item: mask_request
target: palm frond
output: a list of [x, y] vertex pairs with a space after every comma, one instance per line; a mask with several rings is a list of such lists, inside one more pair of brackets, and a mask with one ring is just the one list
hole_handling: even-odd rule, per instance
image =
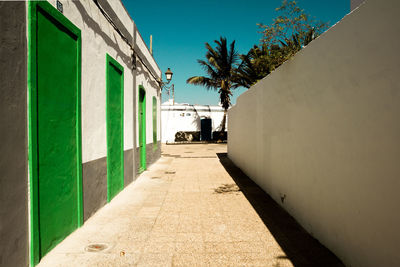
[[[215, 66], [210, 64], [203, 60], [197, 60], [198, 62], [201, 66], [207, 73], [211, 78], [215, 78], [218, 77], [218, 72], [217, 74], [218, 68]], [[211, 61], [210, 63], [212, 63]], [[214, 69], [215, 68], [217, 69]]]
[[211, 90], [211, 89], [215, 90], [217, 89], [216, 84], [213, 80], [207, 77], [201, 76], [196, 76], [188, 78], [186, 82], [189, 84], [204, 86], [206, 89]]
[[226, 38], [220, 36], [220, 39], [214, 41], [217, 46], [213, 47], [208, 43], [205, 43], [206, 50], [206, 60], [198, 60], [198, 62], [207, 74], [206, 76], [197, 76], [191, 77], [185, 81], [189, 84], [203, 86], [208, 90], [212, 89], [217, 90], [220, 96], [220, 102], [226, 110], [230, 105], [230, 98], [232, 95], [231, 88], [236, 88], [242, 85], [236, 82], [240, 80], [235, 77], [239, 58], [239, 55], [235, 49], [235, 40], [230, 44], [228, 49]]

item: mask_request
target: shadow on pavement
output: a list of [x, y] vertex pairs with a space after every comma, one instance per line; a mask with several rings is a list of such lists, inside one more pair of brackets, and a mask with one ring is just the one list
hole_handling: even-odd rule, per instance
[[342, 262], [330, 251], [309, 234], [282, 208], [264, 191], [248, 177], [227, 157], [227, 153], [216, 153], [220, 161], [226, 170], [236, 183], [245, 196], [276, 240], [286, 254], [288, 259], [292, 262], [294, 266], [316, 266], [320, 267], [331, 266], [344, 266]]

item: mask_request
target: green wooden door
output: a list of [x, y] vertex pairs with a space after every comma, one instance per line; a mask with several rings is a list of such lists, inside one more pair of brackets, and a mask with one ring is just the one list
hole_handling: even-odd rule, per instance
[[108, 55], [107, 54], [106, 67], [106, 89], [107, 101], [106, 105], [107, 127], [107, 168], [108, 202], [119, 192], [123, 189], [124, 174], [123, 139], [123, 67], [115, 60]]
[[156, 150], [157, 148], [157, 114], [157, 100], [155, 96], [153, 96], [153, 104], [152, 108], [153, 122], [153, 150]]
[[139, 172], [143, 172], [146, 168], [146, 94], [145, 90], [141, 85], [139, 88], [139, 105], [138, 109], [139, 113], [139, 119], [138, 117], [139, 123], [139, 158], [140, 156]]
[[30, 162], [32, 169], [32, 189], [33, 241], [33, 262], [37, 261], [81, 224], [81, 179], [80, 110], [80, 31], [47, 2], [31, 3], [31, 21], [32, 19], [30, 58], [31, 63], [30, 96], [31, 105], [30, 113], [31, 141], [35, 145], [30, 145], [31, 155]]

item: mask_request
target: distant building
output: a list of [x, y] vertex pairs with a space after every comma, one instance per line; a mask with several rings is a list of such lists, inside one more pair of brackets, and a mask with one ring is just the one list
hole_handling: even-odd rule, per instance
[[[166, 143], [171, 143], [176, 141], [177, 134], [181, 135], [180, 131], [186, 133], [186, 137], [187, 141], [197, 140], [201, 130], [201, 119], [205, 119], [207, 118], [211, 119], [211, 124], [212, 132], [219, 131], [222, 129], [222, 125], [224, 110], [221, 106], [199, 105], [192, 105], [185, 103], [177, 103], [173, 105], [172, 100], [163, 103], [161, 106], [161, 120], [162, 124], [161, 137], [161, 142]], [[227, 130], [227, 120], [225, 125]]]

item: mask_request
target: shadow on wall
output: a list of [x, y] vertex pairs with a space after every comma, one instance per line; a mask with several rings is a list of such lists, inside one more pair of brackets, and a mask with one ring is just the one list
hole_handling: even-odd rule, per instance
[[[94, 31], [95, 35], [99, 35], [109, 47], [112, 47], [117, 52], [116, 59], [120, 58], [128, 67], [131, 71], [133, 67], [132, 62], [132, 58], [130, 54], [129, 55], [120, 49], [120, 45], [115, 38], [117, 34], [114, 30], [114, 40], [113, 40], [103, 31], [98, 22], [94, 20], [91, 16], [86, 10], [84, 6], [78, 1], [71, 1], [75, 5], [82, 17], [83, 22], [90, 28]], [[136, 66], [136, 76], [143, 75], [148, 83], [149, 83], [151, 87], [156, 88], [160, 86], [150, 75], [141, 62], [137, 59]], [[128, 47], [128, 44], [121, 40], [121, 42]], [[136, 29], [134, 33], [136, 37]]]
[[[122, 61], [131, 69], [132, 69], [132, 59], [130, 55], [126, 55], [126, 53], [121, 50], [120, 46], [115, 38], [116, 33], [116, 31], [114, 36], [114, 40], [113, 40], [103, 31], [98, 22], [94, 20], [91, 16], [86, 10], [84, 6], [79, 2], [81, 1], [71, 1], [76, 7], [81, 15], [83, 21], [87, 26], [93, 30], [95, 35], [99, 35], [109, 47], [112, 47], [117, 53], [116, 59], [121, 58]], [[125, 44], [128, 48], [128, 45], [124, 43], [124, 46]], [[103, 16], [102, 14], [99, 15]], [[122, 39], [121, 42], [123, 42]]]
[[[149, 73], [145, 68], [142, 63], [138, 60], [137, 61], [136, 76], [143, 75], [145, 79], [150, 86], [150, 87], [155, 88], [155, 89], [159, 87], [159, 85]], [[161, 91], [162, 90], [157, 90], [158, 92]], [[160, 93], [156, 93], [158, 94]]]
[[223, 126], [225, 123], [225, 130], [228, 128], [226, 124], [227, 116], [227, 115], [226, 113], [225, 122], [223, 118], [219, 126], [217, 128], [216, 126], [216, 131], [222, 131]]
[[[311, 236], [282, 208], [266, 193], [237, 167], [233, 163], [227, 156], [227, 153], [216, 153], [221, 163], [243, 193], [280, 246], [287, 256], [286, 256], [296, 267], [300, 266], [309, 267], [313, 266], [317, 267], [338, 266], [344, 266], [342, 262], [331, 252], [315, 239]], [[283, 256], [276, 256], [280, 258]]]
[[194, 105], [190, 105], [193, 107], [195, 113], [193, 117], [192, 126], [196, 127], [195, 128], [194, 132], [195, 131], [200, 131], [201, 129], [200, 127], [201, 123], [201, 119], [200, 115], [199, 115], [197, 110]]

